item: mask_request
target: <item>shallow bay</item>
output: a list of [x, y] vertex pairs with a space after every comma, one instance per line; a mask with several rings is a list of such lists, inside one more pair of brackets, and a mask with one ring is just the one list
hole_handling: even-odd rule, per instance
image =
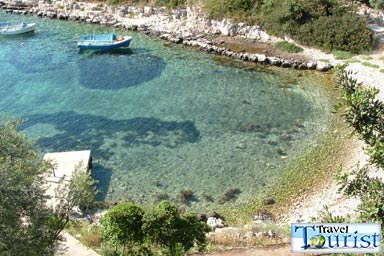
[[[151, 203], [162, 199], [179, 200], [180, 190], [192, 190], [194, 195], [187, 204], [195, 209], [208, 209], [226, 201], [225, 192], [231, 189], [238, 189], [237, 200], [246, 200], [251, 197], [262, 195], [265, 187], [292, 161], [305, 151], [329, 125], [331, 105], [325, 95], [324, 80], [320, 75], [309, 72], [272, 68], [262, 69], [250, 66], [228, 65], [231, 61], [220, 62], [214, 55], [206, 54], [174, 45], [166, 46], [160, 41], [141, 34], [106, 27], [21, 16], [13, 16], [0, 12], [0, 20], [37, 22], [37, 30], [34, 34], [12, 37], [0, 37], [0, 59], [2, 63], [0, 71], [0, 112], [27, 119], [22, 128], [25, 133], [36, 140], [42, 152], [91, 149], [93, 157], [93, 176], [99, 180], [100, 199], [109, 201], [130, 200], [142, 203]], [[133, 39], [130, 49], [110, 52], [78, 52], [76, 41], [80, 35], [111, 32], [132, 35]]]

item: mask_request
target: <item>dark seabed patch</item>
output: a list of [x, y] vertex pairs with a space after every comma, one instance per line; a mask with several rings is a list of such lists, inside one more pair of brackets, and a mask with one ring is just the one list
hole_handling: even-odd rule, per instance
[[166, 65], [163, 59], [149, 54], [138, 54], [128, 49], [126, 50], [119, 50], [104, 52], [95, 52], [89, 55], [85, 55], [79, 60], [78, 65], [80, 73], [80, 84], [85, 87], [90, 89], [109, 90], [115, 90], [138, 85], [151, 80], [159, 76], [164, 69]]
[[78, 114], [74, 112], [64, 112], [60, 113], [43, 115], [35, 115], [29, 116], [21, 128], [26, 129], [37, 124], [48, 124], [52, 125], [61, 132], [51, 137], [42, 137], [37, 142], [38, 146], [49, 151], [65, 151], [90, 149], [95, 158], [108, 160], [112, 154], [108, 149], [102, 149], [105, 140], [117, 133], [122, 133], [122, 138], [125, 147], [134, 147], [135, 145], [144, 144], [154, 146], [162, 145], [171, 148], [176, 147], [185, 143], [197, 143], [200, 139], [200, 133], [192, 121], [177, 122], [169, 121], [162, 121], [158, 119], [141, 117], [124, 120], [113, 120], [101, 116]]

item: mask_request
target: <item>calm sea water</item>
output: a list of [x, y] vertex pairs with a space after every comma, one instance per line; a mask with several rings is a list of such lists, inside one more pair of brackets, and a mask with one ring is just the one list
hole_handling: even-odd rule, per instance
[[[136, 33], [104, 27], [53, 20], [38, 19], [33, 17], [13, 16], [0, 12], [0, 20], [37, 22], [37, 31], [33, 34], [11, 37], [0, 36], [0, 94], [0, 112], [27, 119], [22, 128], [25, 133], [36, 140], [42, 152], [91, 149], [93, 157], [93, 176], [99, 180], [100, 199], [109, 201], [130, 200], [142, 203], [151, 203], [162, 199], [179, 200], [180, 190], [191, 190], [194, 195], [188, 205], [196, 209], [206, 209], [225, 202], [223, 194], [230, 189], [238, 189], [238, 201], [262, 194], [265, 187], [293, 160], [303, 153], [306, 149], [327, 126], [330, 118], [330, 105], [320, 85], [322, 79], [310, 73], [279, 69], [260, 70], [249, 68], [241, 68], [218, 62], [216, 57], [177, 46], [164, 46], [161, 41]], [[80, 35], [114, 32], [133, 36], [131, 49], [106, 53], [94, 52], [78, 52], [75, 41]]]

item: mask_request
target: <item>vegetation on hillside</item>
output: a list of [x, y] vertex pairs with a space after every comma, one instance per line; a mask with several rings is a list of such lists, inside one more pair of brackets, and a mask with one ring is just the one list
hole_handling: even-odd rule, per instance
[[207, 0], [205, 6], [211, 18], [217, 19], [230, 18], [236, 21], [246, 21], [250, 23], [256, 23], [263, 26], [270, 33], [282, 37], [287, 35], [305, 45], [318, 47], [327, 51], [337, 50], [348, 51], [354, 53], [358, 53], [370, 49], [372, 45], [372, 34], [367, 28], [365, 19], [354, 13], [352, 7], [348, 7], [335, 0], [232, 0], [228, 1], [224, 0]]
[[384, 9], [384, 0], [361, 0], [360, 2], [364, 3], [373, 8], [378, 9]]
[[[288, 36], [300, 43], [309, 46], [314, 46], [329, 52], [337, 50], [358, 53], [371, 50], [373, 43], [373, 35], [367, 28], [367, 23], [365, 19], [359, 15], [355, 13], [356, 2], [352, 1], [330, 0], [203, 0], [199, 2], [212, 19], [220, 20], [224, 18], [229, 18], [237, 22], [246, 22], [251, 25], [258, 24], [269, 33], [283, 38]], [[194, 4], [194, 1], [182, 0], [107, 0], [112, 4], [150, 5], [159, 6], [165, 6], [171, 9], [179, 7], [184, 7], [188, 4]], [[360, 3], [365, 3], [375, 8], [384, 8], [384, 0], [364, 0]]]

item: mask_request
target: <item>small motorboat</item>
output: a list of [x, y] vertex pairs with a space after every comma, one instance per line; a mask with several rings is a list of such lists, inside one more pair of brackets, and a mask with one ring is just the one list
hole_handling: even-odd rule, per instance
[[80, 50], [109, 50], [124, 47], [129, 47], [132, 37], [130, 36], [117, 36], [114, 34], [96, 34], [98, 35], [82, 36], [80, 39], [77, 44]]
[[25, 23], [27, 22], [17, 23], [3, 22], [1, 23], [0, 24], [0, 34], [3, 35], [14, 35], [26, 33], [35, 31], [35, 23]]

